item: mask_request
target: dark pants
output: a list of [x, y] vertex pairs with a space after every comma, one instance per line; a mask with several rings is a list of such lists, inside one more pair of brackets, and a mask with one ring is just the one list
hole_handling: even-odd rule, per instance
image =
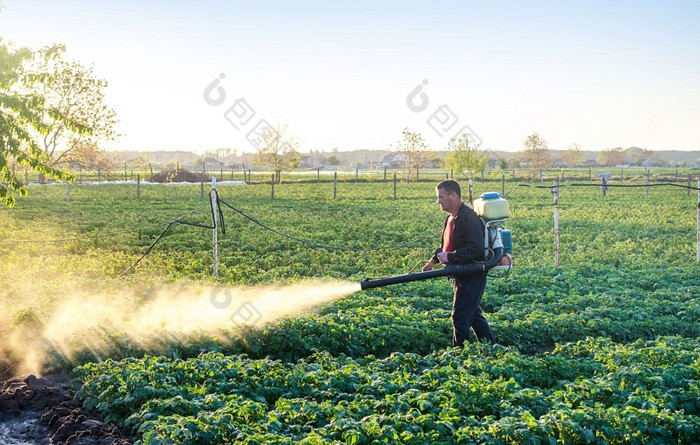
[[453, 346], [462, 346], [465, 340], [471, 341], [471, 328], [473, 328], [478, 341], [488, 340], [491, 344], [495, 343], [495, 339], [491, 330], [480, 308], [480, 302], [485, 289], [487, 276], [483, 273], [459, 278], [452, 278], [452, 283], [454, 294], [452, 317], [453, 329]]

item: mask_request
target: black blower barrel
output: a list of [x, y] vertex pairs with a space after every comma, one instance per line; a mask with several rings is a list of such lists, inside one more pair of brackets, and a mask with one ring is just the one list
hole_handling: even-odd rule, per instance
[[367, 278], [360, 282], [362, 291], [363, 290], [395, 284], [430, 279], [439, 277], [452, 276], [459, 277], [473, 275], [485, 272], [497, 265], [503, 254], [503, 248], [496, 248], [493, 255], [488, 261], [481, 263], [474, 263], [455, 265], [449, 265], [443, 268], [434, 270], [373, 279]]

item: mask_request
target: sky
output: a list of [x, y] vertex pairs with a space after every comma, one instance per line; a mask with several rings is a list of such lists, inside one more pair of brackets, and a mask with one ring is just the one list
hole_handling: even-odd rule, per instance
[[189, 150], [199, 152], [225, 147], [252, 153], [260, 146], [260, 133], [269, 127], [287, 126], [283, 138], [300, 141], [300, 151], [318, 150], [395, 149], [405, 127], [422, 135], [432, 150], [444, 150], [452, 137], [462, 134], [485, 149], [519, 151], [526, 137], [536, 132], [554, 149], [565, 149], [575, 142], [585, 150], [635, 146], [656, 150], [700, 150], [697, 128], [700, 120], [700, 2], [695, 0], [545, 1], [374, 1], [332, 2], [129, 0], [98, 2], [86, 0], [0, 0], [0, 38], [35, 50], [52, 43], [67, 45], [66, 58], [93, 67], [96, 74], [108, 81], [107, 101], [118, 114], [121, 139], [105, 147], [111, 150]]

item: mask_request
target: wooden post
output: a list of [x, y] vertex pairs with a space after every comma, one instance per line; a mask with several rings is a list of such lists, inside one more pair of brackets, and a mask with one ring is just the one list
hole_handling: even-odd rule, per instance
[[675, 173], [675, 178], [674, 182], [678, 182], [678, 168], [676, 168]]
[[451, 169], [450, 174], [450, 178], [453, 179], [454, 177], [454, 169]]
[[620, 176], [621, 184], [624, 180], [624, 168], [621, 168], [621, 174]]
[[338, 171], [334, 172], [334, 182], [333, 195], [333, 199], [335, 200], [337, 196], [337, 172]]
[[387, 179], [387, 168], [385, 165], [384, 170], [384, 180], [386, 183]]
[[359, 179], [359, 168], [356, 168], [356, 181], [360, 180]]
[[252, 180], [251, 175], [251, 171], [252, 170], [248, 169], [248, 182], [251, 182]]
[[274, 200], [274, 187], [276, 180], [275, 174], [272, 174], [271, 177], [271, 199]]
[[98, 181], [101, 181], [101, 169], [102, 168], [98, 167]]
[[691, 174], [688, 174], [688, 182], [687, 186], [688, 186], [687, 191], [687, 195], [689, 198], [690, 193], [690, 189], [692, 176]]
[[418, 165], [416, 168], [416, 182], [420, 181], [419, 180], [420, 168]]
[[555, 180], [552, 190], [554, 209], [554, 249], [555, 257], [554, 259], [555, 263], [555, 267], [559, 267], [559, 227], [558, 204], [558, 184]]
[[202, 177], [200, 180], [200, 198], [203, 199], [204, 199], [204, 188], [203, 181], [204, 183], [203, 176]]
[[449, 172], [446, 172], [446, 177], [445, 178], [446, 180], [449, 179]]
[[137, 176], [137, 200], [140, 200], [141, 195], [140, 190], [140, 173], [138, 173]]
[[66, 202], [70, 202], [70, 183], [67, 182], [66, 185], [67, 185], [66, 194]]
[[213, 249], [213, 276], [216, 281], [218, 278], [218, 216], [216, 182], [216, 177], [212, 176], [211, 184], [212, 184], [211, 202], [213, 217], [212, 225], [213, 225], [212, 235]]
[[502, 174], [502, 189], [501, 196], [504, 196], [505, 194], [505, 174]]
[[393, 199], [396, 200], [397, 200], [397, 175], [398, 174], [394, 173], [393, 184]]
[[601, 179], [601, 194], [604, 196], [606, 196], [607, 188], [607, 178], [604, 176], [602, 176]]
[[320, 168], [317, 168], [317, 182], [320, 182]]
[[592, 168], [589, 167], [589, 181], [592, 180]]
[[233, 181], [234, 179], [234, 168], [233, 166], [231, 167], [230, 180]]
[[484, 179], [484, 170], [481, 170], [481, 180], [483, 183]]
[[647, 169], [646, 182], [646, 197], [650, 196], [649, 195], [649, 169]]
[[128, 172], [127, 167], [127, 163], [126, 161], [124, 166], [125, 172], [125, 176], [124, 180], [127, 181], [128, 179]]
[[471, 207], [472, 205], [473, 207], [473, 181], [474, 180], [470, 179], [468, 181], [468, 201]]

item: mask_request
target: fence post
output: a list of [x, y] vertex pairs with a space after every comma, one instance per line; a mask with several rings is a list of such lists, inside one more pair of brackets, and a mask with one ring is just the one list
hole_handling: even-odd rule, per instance
[[420, 181], [419, 180], [420, 168], [418, 165], [416, 168], [416, 182]]
[[218, 237], [217, 233], [218, 229], [218, 204], [217, 199], [218, 193], [216, 189], [216, 177], [212, 176], [211, 184], [212, 184], [211, 202], [213, 218], [213, 229], [212, 233], [213, 249], [213, 276], [216, 281], [218, 278]]
[[276, 180], [276, 179], [274, 172], [271, 176], [271, 199], [274, 200], [274, 187]]
[[688, 186], [687, 191], [687, 195], [689, 198], [690, 193], [690, 189], [692, 176], [691, 174], [688, 174], [688, 182], [687, 186]]
[[555, 267], [559, 267], [559, 227], [558, 204], [558, 185], [556, 180], [552, 189], [554, 209], [554, 239]]
[[504, 196], [505, 194], [505, 174], [502, 174], [502, 189], [501, 196]]
[[646, 197], [650, 196], [649, 195], [649, 169], [647, 169], [646, 182]]
[[387, 180], [387, 168], [385, 165], [384, 170], [384, 182], [388, 181]]
[[356, 168], [356, 181], [360, 180], [359, 179], [359, 168]]
[[624, 182], [624, 168], [621, 168], [621, 173], [620, 177], [621, 183]]
[[101, 167], [98, 167], [98, 181], [101, 181]]
[[202, 178], [200, 180], [200, 198], [203, 199], [204, 199], [204, 194], [203, 175]]
[[140, 173], [138, 173], [137, 176], [137, 200], [140, 200], [141, 195], [140, 190]]
[[481, 180], [483, 183], [484, 179], [484, 170], [481, 170]]
[[592, 179], [592, 168], [589, 167], [589, 181], [593, 180]]
[[317, 182], [320, 182], [320, 168], [317, 168]]
[[70, 183], [67, 182], [66, 185], [67, 185], [66, 194], [66, 202], [70, 202]]
[[602, 176], [601, 179], [601, 193], [604, 197], [606, 195], [607, 189], [607, 180], [605, 176]]
[[397, 200], [397, 175], [398, 174], [394, 173], [393, 184], [393, 199], [396, 200]]
[[128, 179], [128, 172], [127, 167], [127, 163], [126, 161], [124, 166], [125, 172], [125, 176], [124, 180], [127, 181]]
[[454, 179], [454, 169], [451, 169], [450, 172], [450, 179]]
[[468, 201], [471, 207], [472, 205], [473, 207], [473, 181], [474, 180], [470, 179], [468, 181]]
[[333, 195], [333, 199], [335, 200], [337, 196], [337, 172], [338, 171], [334, 172], [334, 182]]

